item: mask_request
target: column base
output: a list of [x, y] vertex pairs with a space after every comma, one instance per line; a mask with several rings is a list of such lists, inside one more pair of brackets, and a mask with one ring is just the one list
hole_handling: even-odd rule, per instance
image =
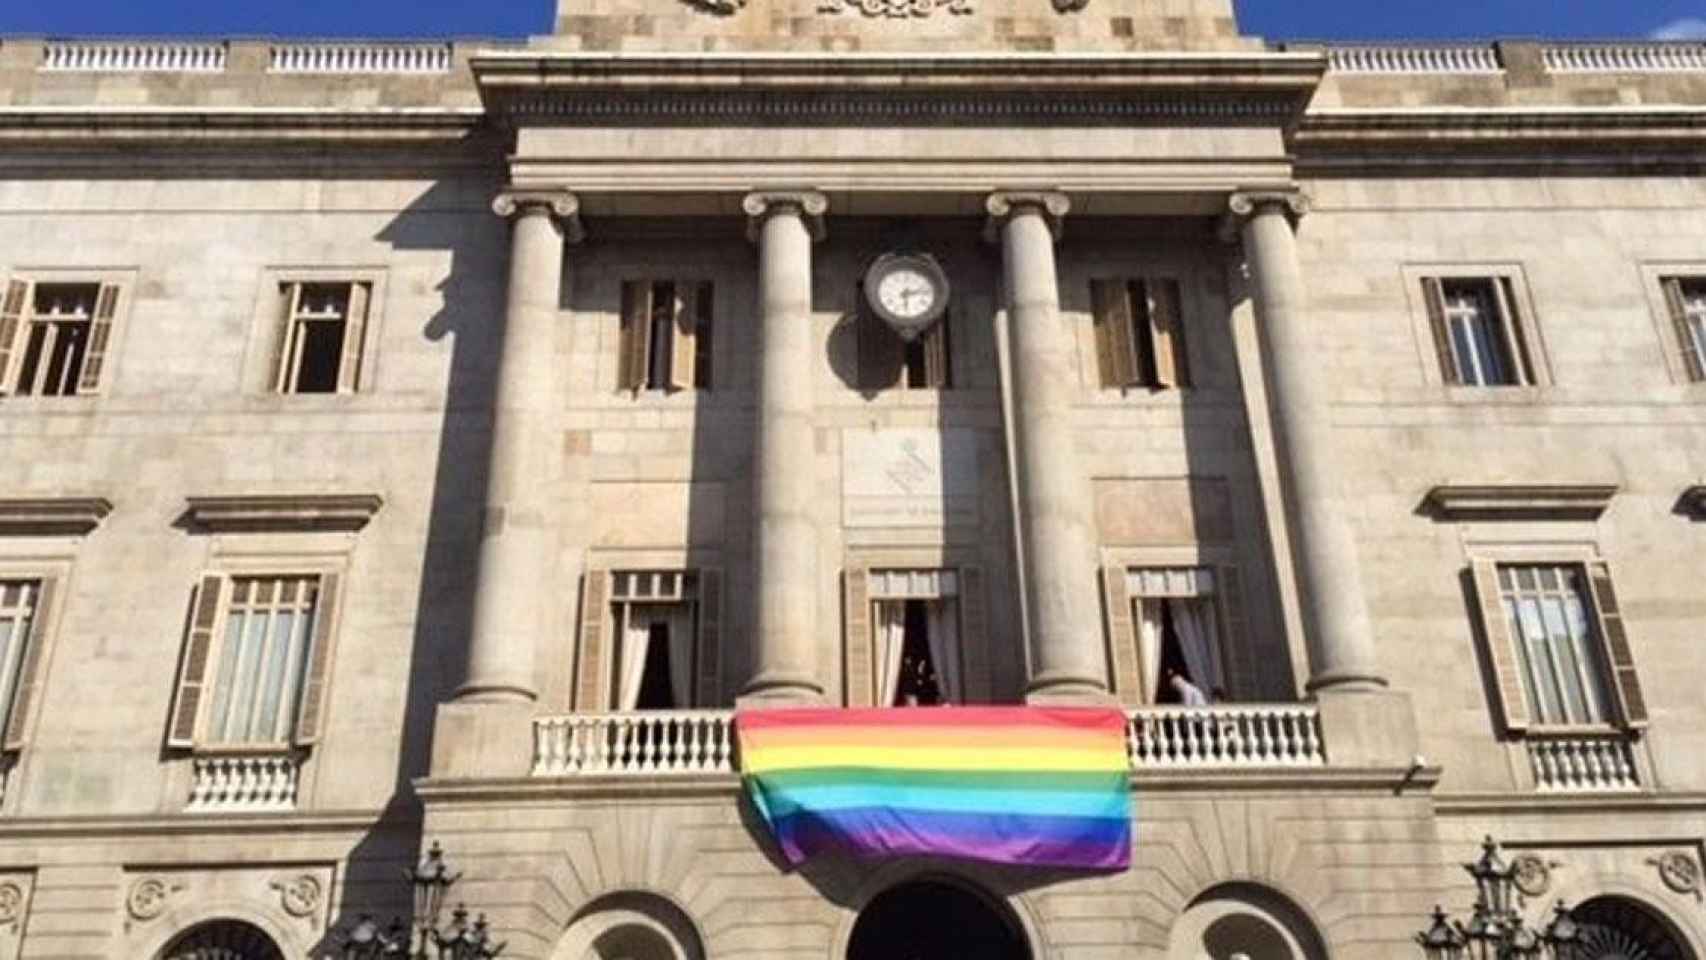
[[431, 776], [436, 779], [525, 777], [531, 772], [533, 745], [532, 721], [535, 709], [530, 701], [474, 702], [460, 701], [440, 704], [437, 709], [432, 747]]
[[535, 691], [525, 686], [508, 684], [465, 684], [456, 689], [451, 701], [461, 703], [533, 703], [537, 699]]
[[740, 709], [760, 709], [769, 708], [826, 706], [826, 697], [822, 686], [814, 679], [796, 674], [768, 673], [752, 678], [737, 697], [736, 706]]
[[1043, 677], [1034, 678], [1025, 691], [1025, 701], [1027, 705], [1046, 706], [1114, 706], [1117, 698], [1100, 683], [1075, 677]]
[[1316, 698], [1327, 760], [1331, 766], [1401, 768], [1410, 767], [1417, 756], [1419, 742], [1413, 705], [1408, 694], [1381, 689], [1371, 692], [1332, 688], [1318, 692]]

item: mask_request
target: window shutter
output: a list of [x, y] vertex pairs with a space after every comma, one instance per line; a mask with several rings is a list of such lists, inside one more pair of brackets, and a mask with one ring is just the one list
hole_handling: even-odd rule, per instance
[[1421, 281], [1423, 296], [1429, 320], [1429, 324], [1440, 366], [1442, 381], [1447, 384], [1461, 384], [1463, 380], [1453, 352], [1445, 309], [1443, 286], [1441, 279], [1436, 277], [1424, 277]]
[[582, 711], [606, 710], [605, 650], [606, 610], [609, 592], [608, 572], [600, 570], [588, 570], [584, 577], [584, 598], [581, 621], [581, 639], [578, 687], [575, 708]]
[[289, 393], [294, 391], [294, 371], [297, 342], [295, 319], [299, 304], [302, 287], [301, 283], [284, 283], [279, 285], [275, 305], [278, 322], [274, 368], [274, 393]]
[[320, 576], [316, 599], [313, 632], [303, 684], [294, 742], [301, 747], [316, 743], [322, 734], [330, 666], [333, 658], [341, 579], [339, 573], [327, 572]]
[[644, 390], [647, 382], [647, 369], [651, 332], [651, 283], [643, 281], [628, 281], [623, 283], [621, 324], [618, 345], [618, 389], [630, 391]]
[[846, 705], [850, 707], [871, 707], [874, 702], [874, 660], [868, 568], [850, 566], [844, 571]]
[[190, 622], [166, 745], [175, 748], [192, 748], [195, 744], [199, 716], [219, 625], [226, 605], [225, 598], [229, 588], [229, 578], [219, 573], [204, 573], [192, 598]]
[[1143, 686], [1131, 602], [1126, 583], [1126, 571], [1123, 566], [1109, 564], [1102, 571], [1105, 604], [1107, 608], [1108, 638], [1114, 673], [1114, 684], [1117, 698], [1124, 707], [1143, 706]]
[[1225, 692], [1228, 698], [1253, 697], [1257, 695], [1257, 682], [1251, 660], [1251, 642], [1248, 636], [1241, 579], [1238, 567], [1224, 563], [1217, 568], [1217, 587], [1223, 627], [1221, 639], [1221, 648], [1226, 662], [1225, 678], [1228, 688]]
[[1681, 356], [1684, 375], [1688, 380], [1695, 381], [1706, 379], [1706, 357], [1702, 357], [1689, 330], [1685, 299], [1681, 279], [1672, 277], [1662, 280], [1663, 290], [1672, 321], [1673, 330]]
[[1649, 718], [1622, 615], [1615, 593], [1608, 565], [1600, 560], [1586, 565], [1599, 627], [1597, 633], [1603, 649], [1604, 659], [1610, 670], [1613, 690], [1624, 725], [1631, 728], [1647, 726]]
[[858, 351], [858, 381], [862, 390], [881, 390], [898, 386], [904, 367], [904, 347], [898, 336], [879, 319], [874, 312], [861, 304], [856, 313], [856, 335]]
[[989, 634], [988, 600], [983, 569], [976, 566], [959, 567], [960, 644], [962, 653], [963, 699], [968, 703], [990, 701], [993, 696], [991, 642]]
[[371, 307], [372, 288], [368, 283], [351, 283], [347, 304], [343, 343], [338, 375], [338, 392], [344, 394], [354, 393], [359, 389], [368, 315]]
[[1511, 731], [1523, 731], [1531, 725], [1531, 716], [1519, 659], [1500, 589], [1496, 564], [1490, 559], [1474, 559], [1472, 563], [1472, 572], [1480, 617], [1487, 646], [1488, 657], [1495, 673], [1495, 685], [1505, 727]]
[[945, 314], [928, 330], [923, 335], [923, 350], [925, 371], [925, 385], [930, 388], [945, 389], [952, 387], [951, 371], [950, 322], [952, 315], [951, 311]]
[[1513, 282], [1510, 277], [1497, 277], [1493, 281], [1501, 321], [1500, 325], [1507, 351], [1514, 369], [1515, 383], [1519, 385], [1532, 385], [1536, 383], [1535, 369], [1531, 359]]
[[678, 282], [674, 286], [673, 321], [670, 363], [670, 385], [673, 389], [686, 390], [696, 386], [695, 373], [699, 319], [699, 306], [696, 284]]
[[1186, 350], [1186, 339], [1182, 321], [1180, 287], [1177, 280], [1170, 278], [1159, 278], [1144, 284], [1148, 298], [1158, 385], [1176, 388], [1190, 387], [1190, 377]]
[[713, 288], [711, 282], [702, 282], [693, 286], [691, 293], [696, 309], [695, 347], [692, 360], [694, 365], [693, 382], [699, 390], [710, 390], [713, 386], [712, 374], [713, 320]]
[[722, 706], [721, 671], [722, 642], [721, 637], [722, 571], [718, 568], [699, 568], [699, 667], [698, 690], [696, 706], [704, 709]]
[[78, 393], [94, 393], [100, 390], [114, 323], [121, 291], [119, 284], [107, 283], [100, 286], [97, 296], [87, 345], [77, 387]]
[[42, 680], [42, 665], [45, 659], [48, 625], [55, 593], [56, 581], [50, 577], [40, 580], [33, 604], [30, 635], [23, 638], [25, 646], [15, 687], [16, 691], [5, 726], [3, 748], [7, 751], [18, 751], [26, 745], [30, 712]]
[[1101, 386], [1122, 388], [1137, 385], [1138, 367], [1129, 287], [1124, 280], [1103, 278], [1091, 280], [1093, 319]]
[[0, 300], [0, 394], [11, 394], [14, 389], [14, 377], [22, 352], [23, 335], [25, 328], [25, 315], [29, 305], [30, 283], [22, 280], [13, 280], [8, 283], [4, 295]]

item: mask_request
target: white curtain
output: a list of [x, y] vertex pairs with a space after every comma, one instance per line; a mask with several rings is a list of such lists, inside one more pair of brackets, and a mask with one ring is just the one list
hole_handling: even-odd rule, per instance
[[695, 641], [694, 620], [691, 607], [684, 604], [670, 609], [668, 620], [670, 683], [674, 709], [687, 709], [693, 705], [693, 674]]
[[876, 631], [878, 666], [878, 706], [895, 706], [897, 698], [904, 638], [905, 616], [905, 602], [901, 600], [876, 601]]
[[1170, 600], [1173, 623], [1185, 663], [1192, 680], [1204, 694], [1210, 694], [1217, 689], [1224, 689], [1224, 682], [1217, 653], [1218, 645], [1213, 612], [1208, 599]]
[[961, 661], [957, 619], [957, 599], [949, 596], [928, 603], [928, 640], [930, 655], [935, 668], [944, 703], [956, 704], [962, 702]]
[[1160, 677], [1160, 667], [1162, 636], [1162, 601], [1157, 599], [1142, 599], [1137, 602], [1138, 651], [1140, 675], [1144, 702], [1148, 704], [1156, 704]]
[[652, 617], [640, 608], [629, 605], [623, 634], [619, 667], [617, 708], [621, 710], [632, 710], [636, 708], [643, 680], [644, 669], [648, 653]]

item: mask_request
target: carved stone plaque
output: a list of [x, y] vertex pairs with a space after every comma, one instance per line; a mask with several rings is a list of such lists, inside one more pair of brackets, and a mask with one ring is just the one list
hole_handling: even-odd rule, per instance
[[937, 527], [978, 524], [979, 487], [976, 436], [971, 430], [888, 429], [850, 429], [843, 433], [843, 522], [848, 527]]

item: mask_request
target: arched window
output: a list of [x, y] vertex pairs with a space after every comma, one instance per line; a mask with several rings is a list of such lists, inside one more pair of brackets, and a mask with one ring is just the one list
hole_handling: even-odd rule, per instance
[[706, 953], [701, 937], [692, 919], [667, 899], [650, 893], [627, 890], [601, 897], [580, 910], [550, 955], [553, 960], [704, 960]]
[[1273, 890], [1253, 884], [1224, 884], [1202, 893], [1175, 922], [1170, 935], [1169, 960], [1326, 960], [1325, 945], [1306, 916], [1291, 901]]
[[1018, 919], [1002, 904], [956, 883], [943, 880], [921, 880], [900, 884], [879, 894], [860, 912], [849, 941], [847, 960], [910, 960], [937, 957], [975, 957], [981, 960], [1030, 960], [1032, 954]]
[[215, 920], [196, 925], [178, 936], [161, 953], [160, 960], [284, 960], [283, 951], [266, 933], [254, 925], [239, 920]]
[[1695, 955], [1683, 938], [1663, 916], [1632, 899], [1615, 896], [1601, 896], [1582, 902], [1571, 912], [1581, 929], [1581, 939], [1571, 960], [1695, 960]]

